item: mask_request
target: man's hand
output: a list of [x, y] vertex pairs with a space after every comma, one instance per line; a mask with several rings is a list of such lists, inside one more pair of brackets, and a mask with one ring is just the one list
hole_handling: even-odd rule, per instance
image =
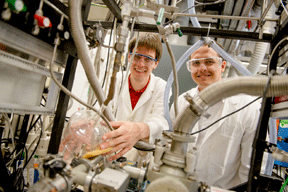
[[100, 144], [100, 147], [102, 150], [111, 147], [113, 147], [113, 149], [104, 155], [108, 155], [114, 153], [118, 151], [118, 153], [113, 156], [109, 158], [109, 161], [118, 159], [118, 158], [122, 156], [130, 150], [135, 144], [137, 142], [141, 139], [149, 138], [149, 136], [150, 132], [149, 127], [146, 123], [136, 122], [119, 121], [117, 122], [110, 122], [110, 124], [115, 130], [110, 132], [103, 135], [102, 140], [107, 142]]

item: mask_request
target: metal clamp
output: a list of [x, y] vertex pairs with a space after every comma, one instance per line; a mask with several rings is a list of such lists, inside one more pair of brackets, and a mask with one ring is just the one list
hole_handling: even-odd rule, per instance
[[194, 101], [192, 97], [187, 93], [184, 97], [185, 97], [185, 98], [190, 104], [190, 108], [197, 116], [201, 116], [202, 115], [207, 118], [211, 116], [210, 114], [206, 112], [206, 109], [202, 107]]

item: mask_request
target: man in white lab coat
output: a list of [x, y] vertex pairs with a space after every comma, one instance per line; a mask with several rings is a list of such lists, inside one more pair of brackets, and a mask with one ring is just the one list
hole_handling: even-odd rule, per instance
[[[130, 160], [137, 161], [139, 156], [137, 150], [133, 148], [136, 142], [143, 140], [150, 143], [154, 143], [156, 138], [157, 139], [161, 138], [163, 128], [168, 126], [168, 123], [164, 117], [164, 109], [163, 105], [164, 93], [166, 82], [162, 79], [153, 75], [152, 72], [157, 66], [161, 58], [162, 52], [162, 44], [158, 33], [142, 33], [139, 37], [138, 45], [135, 52], [134, 58], [131, 64], [129, 78], [122, 85], [123, 90], [121, 95], [119, 95], [120, 91], [122, 77], [121, 73], [117, 73], [117, 82], [114, 97], [111, 103], [113, 111], [116, 115], [117, 122], [111, 122], [111, 126], [117, 129], [106, 134], [101, 138], [105, 141], [108, 140], [108, 141], [100, 145], [101, 149], [105, 149], [112, 146], [114, 148], [105, 155], [108, 155], [117, 152], [115, 155], [109, 157], [109, 160], [114, 160], [126, 154], [127, 158]], [[129, 50], [128, 60], [131, 61], [132, 57], [132, 53], [135, 48], [136, 37], [129, 42]]]
[[[220, 121], [206, 130], [194, 135], [196, 138], [196, 145], [198, 154], [197, 158], [196, 169], [198, 176], [198, 180], [204, 182], [210, 186], [215, 186], [227, 189], [247, 181], [250, 167], [250, 162], [252, 149], [252, 145], [259, 116], [260, 102], [255, 102], [240, 111]], [[191, 76], [198, 86], [181, 95], [178, 100], [179, 112], [187, 107], [188, 103], [183, 96], [188, 92], [193, 98], [201, 91], [210, 85], [221, 80], [221, 73], [224, 72], [226, 62], [213, 49], [206, 45], [204, 45], [190, 55], [190, 59], [187, 63], [188, 70], [191, 72]], [[211, 107], [206, 111], [212, 115], [208, 118], [201, 116], [199, 120], [192, 129], [192, 133], [204, 128], [220, 118], [244, 106], [256, 98], [244, 94], [240, 94], [235, 96], [224, 99]], [[173, 105], [170, 112], [172, 121], [176, 119]]]

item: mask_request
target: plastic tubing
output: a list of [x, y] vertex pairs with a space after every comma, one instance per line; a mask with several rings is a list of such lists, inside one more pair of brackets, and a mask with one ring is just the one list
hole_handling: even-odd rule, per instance
[[[188, 8], [193, 6], [194, 7], [188, 10], [189, 14], [196, 14], [195, 8], [194, 5], [195, 5], [194, 0], [187, 0], [188, 6]], [[201, 26], [197, 18], [198, 17], [190, 17], [190, 19], [194, 28], [195, 27], [201, 28]]]
[[242, 64], [237, 61], [233, 59], [233, 57], [226, 52], [220, 47], [212, 40], [210, 46], [212, 48], [222, 57], [229, 62], [241, 73], [245, 76], [250, 76], [253, 74], [250, 71], [245, 68]]
[[[168, 78], [164, 93], [164, 113], [165, 117], [168, 122], [169, 126], [169, 130], [172, 131], [172, 123], [169, 111], [169, 102], [168, 104], [171, 86], [174, 80], [173, 72], [171, 70], [171, 72]], [[177, 73], [185, 61], [189, 58], [190, 55], [203, 45], [204, 45], [204, 41], [202, 40], [200, 40], [197, 42], [186, 51], [180, 58], [177, 62], [176, 65], [176, 67]]]

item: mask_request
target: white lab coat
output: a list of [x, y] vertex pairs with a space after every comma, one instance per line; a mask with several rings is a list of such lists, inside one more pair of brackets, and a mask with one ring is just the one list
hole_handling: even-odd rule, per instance
[[[260, 103], [257, 101], [240, 111], [222, 120], [208, 129], [201, 140], [197, 142], [199, 134], [195, 134], [197, 151], [198, 151], [196, 167], [196, 171], [198, 175], [198, 180], [206, 182], [210, 186], [215, 186], [228, 189], [247, 181], [249, 173], [253, 139], [259, 118], [260, 110]], [[205, 127], [221, 117], [226, 115], [242, 107], [247, 104], [255, 98], [244, 94], [240, 94], [222, 100], [211, 107], [206, 111], [212, 115], [208, 119], [202, 116], [191, 131], [194, 132]], [[182, 111], [188, 104], [184, 97], [185, 93], [178, 98], [178, 103], [179, 111]], [[197, 87], [192, 89], [188, 92], [192, 97], [196, 96], [199, 92]], [[175, 120], [174, 114], [174, 108], [172, 105], [170, 113], [172, 120]], [[262, 167], [265, 167], [264, 163]]]
[[[117, 81], [115, 91], [114, 98], [111, 103], [113, 113], [115, 113], [116, 120], [121, 121], [143, 122], [148, 124], [150, 130], [149, 143], [155, 144], [155, 139], [160, 139], [162, 135], [162, 129], [168, 127], [168, 123], [164, 116], [164, 108], [163, 104], [164, 100], [164, 93], [166, 82], [162, 79], [151, 74], [149, 83], [146, 89], [142, 94], [137, 103], [133, 111], [132, 109], [129, 88], [128, 79], [123, 84], [123, 91], [121, 95], [119, 95], [120, 85], [121, 87], [122, 74], [118, 72], [117, 77]], [[134, 147], [125, 156], [130, 160], [134, 161], [138, 161], [139, 156], [137, 151]], [[126, 76], [124, 71], [123, 78]], [[118, 103], [116, 103], [118, 99]]]

